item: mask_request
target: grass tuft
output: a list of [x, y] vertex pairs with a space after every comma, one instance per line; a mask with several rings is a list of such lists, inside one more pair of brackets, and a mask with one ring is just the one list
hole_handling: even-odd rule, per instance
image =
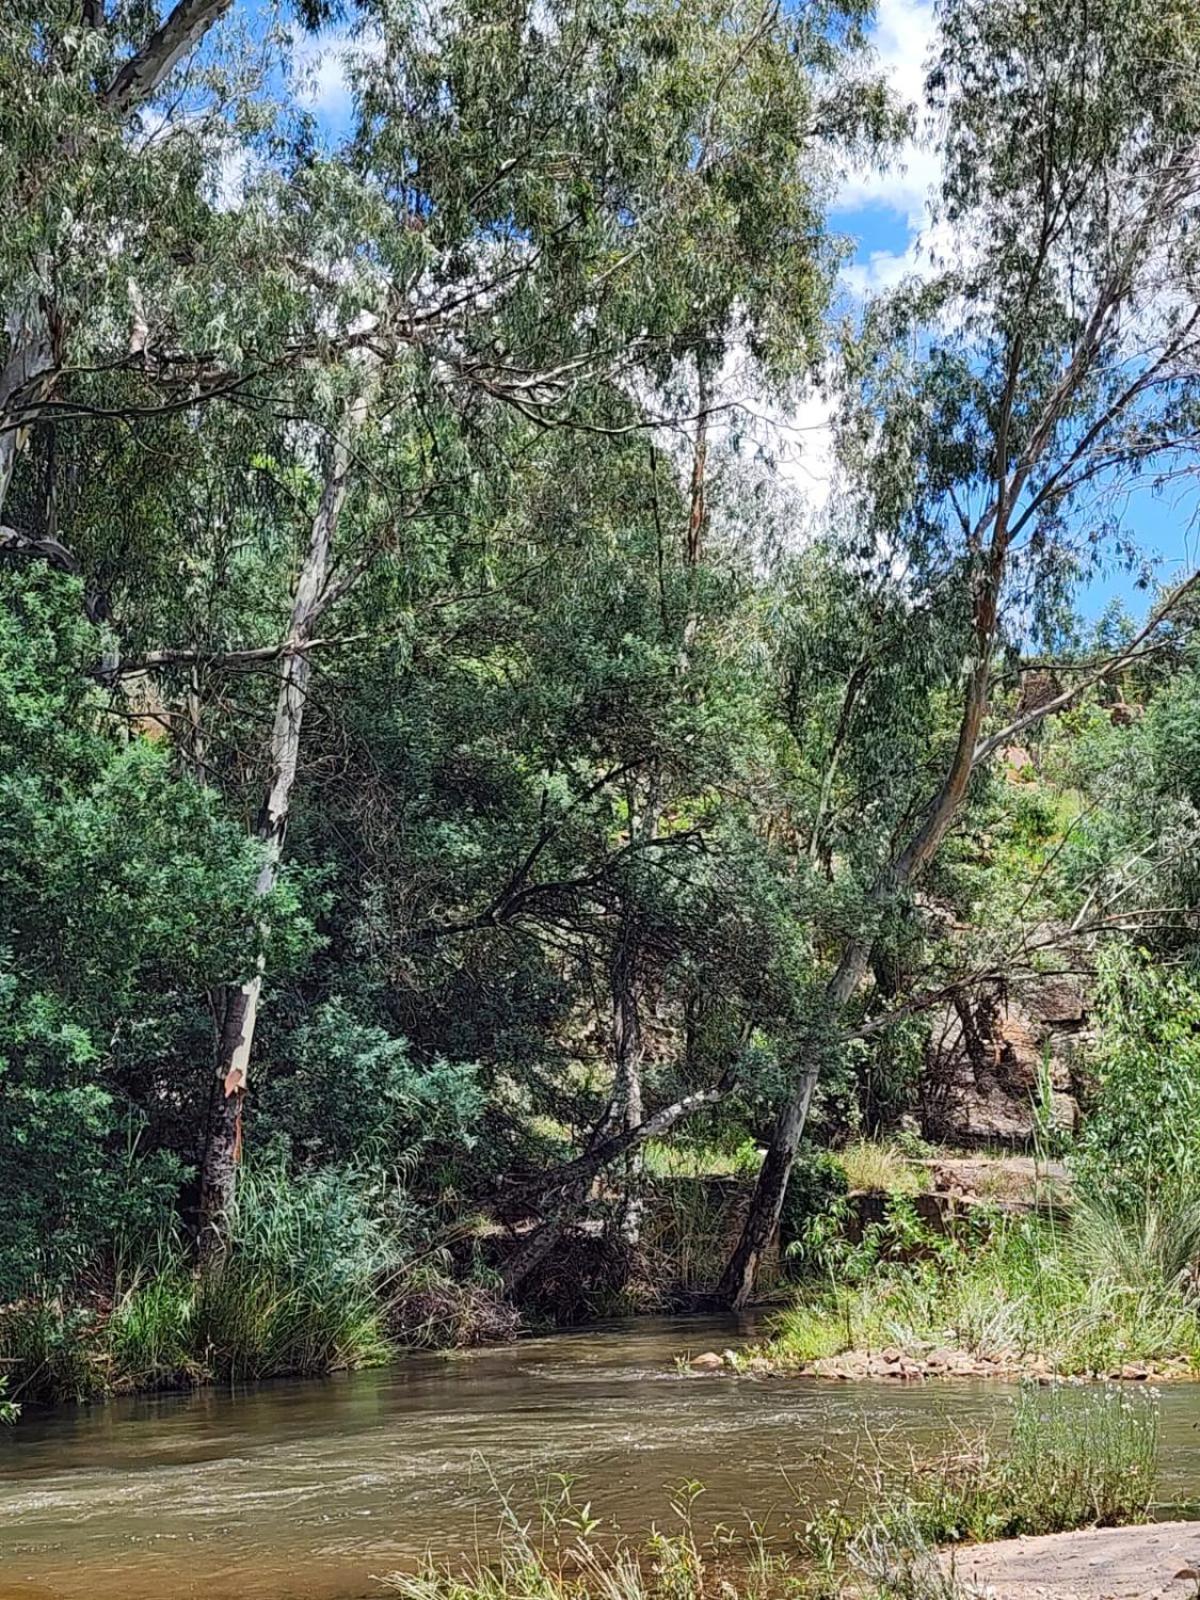
[[932, 1180], [928, 1171], [908, 1158], [894, 1143], [885, 1141], [857, 1140], [836, 1153], [835, 1159], [844, 1171], [848, 1188], [852, 1192], [889, 1194], [912, 1197], [929, 1189]]

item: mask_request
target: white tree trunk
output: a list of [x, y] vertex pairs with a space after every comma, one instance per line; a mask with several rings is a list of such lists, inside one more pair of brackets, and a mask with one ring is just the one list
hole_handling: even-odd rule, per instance
[[[256, 831], [263, 846], [263, 859], [254, 889], [256, 899], [265, 900], [276, 888], [299, 759], [305, 705], [311, 670], [308, 648], [326, 604], [333, 543], [346, 496], [352, 460], [351, 444], [364, 419], [367, 403], [361, 398], [352, 408], [343, 431], [333, 445], [324, 486], [294, 590], [289, 637], [281, 659], [279, 684], [269, 748], [268, 780]], [[260, 950], [254, 974], [238, 987], [227, 991], [216, 1065], [217, 1078], [202, 1170], [200, 1213], [205, 1236], [211, 1244], [223, 1238], [222, 1221], [232, 1201], [241, 1149], [242, 1115], [264, 973], [264, 957]], [[260, 936], [266, 933], [265, 919], [257, 925]]]

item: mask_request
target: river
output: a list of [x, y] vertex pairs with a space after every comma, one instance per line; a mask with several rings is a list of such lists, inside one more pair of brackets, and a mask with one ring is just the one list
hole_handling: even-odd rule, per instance
[[[374, 1576], [411, 1563], [428, 1549], [445, 1556], [490, 1542], [497, 1522], [497, 1487], [514, 1487], [525, 1504], [537, 1474], [571, 1472], [594, 1511], [637, 1533], [669, 1517], [670, 1490], [689, 1478], [707, 1485], [696, 1507], [701, 1525], [744, 1523], [747, 1512], [768, 1521], [792, 1504], [789, 1482], [806, 1494], [837, 1492], [840, 1459], [868, 1434], [897, 1448], [1000, 1418], [1011, 1401], [1012, 1388], [981, 1383], [884, 1384], [678, 1375], [671, 1364], [676, 1353], [737, 1345], [752, 1329], [713, 1320], [641, 1319], [482, 1351], [410, 1358], [386, 1369], [251, 1388], [134, 1399], [29, 1417], [0, 1437], [0, 1600], [188, 1600], [358, 1600], [381, 1593]], [[1164, 1484], [1171, 1495], [1200, 1490], [1200, 1385], [1177, 1385], [1161, 1395]]]

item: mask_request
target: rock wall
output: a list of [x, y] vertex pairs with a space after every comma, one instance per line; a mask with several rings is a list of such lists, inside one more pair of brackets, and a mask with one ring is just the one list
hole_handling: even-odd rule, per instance
[[1079, 1115], [1078, 1094], [1083, 1050], [1089, 1040], [1087, 996], [1082, 984], [1073, 976], [1058, 974], [1025, 978], [1010, 984], [999, 984], [982, 993], [961, 997], [934, 1018], [918, 1112], [925, 1137], [964, 1146], [998, 1144], [1019, 1147], [1032, 1143], [1042, 1062], [1048, 1059], [1052, 1123], [1065, 1130], [1074, 1129]]

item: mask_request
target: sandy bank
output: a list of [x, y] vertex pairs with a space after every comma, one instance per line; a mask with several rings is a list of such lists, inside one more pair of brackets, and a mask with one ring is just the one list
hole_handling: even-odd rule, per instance
[[962, 1583], [998, 1600], [1149, 1600], [1160, 1596], [1175, 1600], [1189, 1600], [1200, 1589], [1200, 1522], [1178, 1521], [1112, 1529], [1088, 1530], [1046, 1536], [1006, 1540], [947, 1552], [943, 1559]]

